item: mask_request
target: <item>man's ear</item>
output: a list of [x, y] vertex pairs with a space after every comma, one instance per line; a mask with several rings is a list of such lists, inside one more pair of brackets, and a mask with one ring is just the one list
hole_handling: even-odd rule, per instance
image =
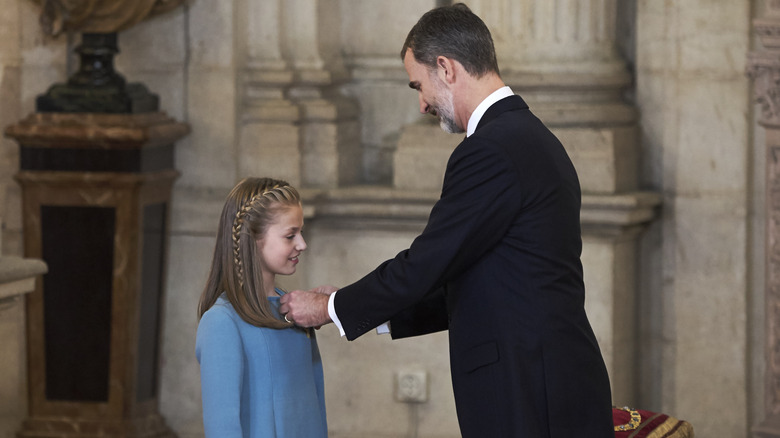
[[446, 84], [450, 84], [454, 82], [456, 78], [455, 62], [453, 59], [443, 56], [438, 56], [436, 60], [437, 66], [437, 74], [440, 80]]

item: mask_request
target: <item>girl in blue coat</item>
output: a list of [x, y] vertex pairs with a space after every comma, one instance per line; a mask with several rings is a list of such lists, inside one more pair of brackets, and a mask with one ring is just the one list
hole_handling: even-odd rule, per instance
[[221, 215], [211, 270], [199, 304], [199, 322], [196, 341], [196, 357], [200, 364], [204, 427], [206, 438], [310, 438], [327, 437], [327, 431], [321, 359], [313, 331], [296, 327], [278, 312], [279, 298], [284, 292], [274, 285], [275, 275], [290, 275], [295, 272], [299, 256], [308, 247], [302, 235], [303, 217], [300, 195], [287, 182], [266, 178], [249, 178], [240, 181], [229, 194]]

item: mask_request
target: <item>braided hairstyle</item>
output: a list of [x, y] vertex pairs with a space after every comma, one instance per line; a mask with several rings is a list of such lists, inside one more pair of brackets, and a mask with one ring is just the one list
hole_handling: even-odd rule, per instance
[[225, 293], [228, 300], [242, 319], [248, 323], [261, 327], [286, 328], [292, 325], [274, 315], [268, 300], [260, 298], [265, 296], [256, 241], [263, 236], [269, 225], [273, 223], [277, 214], [284, 209], [301, 205], [301, 198], [296, 189], [284, 181], [270, 178], [245, 178], [234, 187], [226, 199], [220, 219], [211, 270], [204, 290], [200, 299], [198, 313], [200, 318], [213, 305], [221, 294]]

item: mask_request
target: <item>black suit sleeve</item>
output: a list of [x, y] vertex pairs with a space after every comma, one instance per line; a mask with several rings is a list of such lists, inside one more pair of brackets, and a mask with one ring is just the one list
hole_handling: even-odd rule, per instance
[[446, 287], [442, 287], [425, 296], [422, 300], [413, 306], [398, 313], [390, 320], [390, 325], [391, 335], [393, 339], [397, 339], [428, 334], [448, 329], [448, 315], [446, 309]]

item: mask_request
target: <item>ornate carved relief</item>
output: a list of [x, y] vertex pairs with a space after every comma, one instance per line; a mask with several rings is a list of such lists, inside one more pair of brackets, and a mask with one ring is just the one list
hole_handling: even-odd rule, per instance
[[774, 0], [767, 3], [767, 16], [753, 20], [753, 31], [760, 37], [763, 49], [748, 54], [747, 74], [754, 81], [755, 99], [761, 109], [762, 123], [774, 125], [780, 125], [780, 1]]
[[769, 217], [767, 232], [767, 274], [766, 297], [768, 313], [767, 318], [768, 329], [767, 338], [767, 407], [767, 414], [780, 415], [780, 146], [773, 145], [768, 148], [769, 163], [767, 171], [768, 185], [767, 210]]
[[766, 311], [766, 353], [765, 420], [754, 428], [756, 435], [764, 437], [780, 437], [780, 364], [780, 0], [767, 1], [766, 15], [753, 21], [753, 30], [760, 38], [763, 48], [749, 54], [746, 73], [754, 82], [754, 96], [761, 109], [760, 124], [766, 128], [766, 150], [767, 166], [766, 171], [767, 191], [765, 213], [767, 218], [765, 307]]
[[[753, 53], [749, 56], [748, 75], [754, 82], [754, 95], [755, 101], [759, 104], [761, 111], [761, 122], [773, 125], [780, 125], [780, 54]], [[776, 30], [780, 30], [779, 26]]]

